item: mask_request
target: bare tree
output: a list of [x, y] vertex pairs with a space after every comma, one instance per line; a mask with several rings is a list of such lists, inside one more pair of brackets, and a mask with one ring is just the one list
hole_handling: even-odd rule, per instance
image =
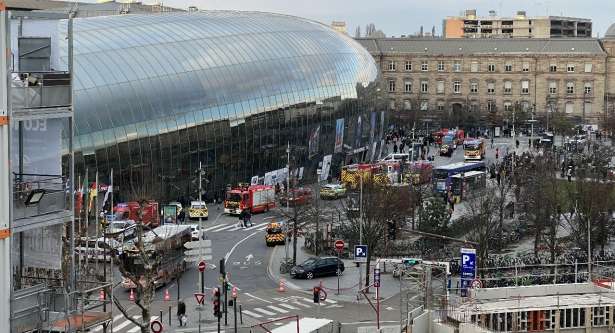
[[485, 267], [488, 256], [492, 249], [492, 240], [497, 237], [498, 226], [496, 222], [496, 216], [495, 212], [497, 207], [497, 203], [494, 196], [488, 191], [476, 191], [468, 196], [467, 205], [467, 212], [465, 218], [472, 221], [468, 235], [470, 240], [478, 243], [477, 255], [478, 257], [478, 267]]

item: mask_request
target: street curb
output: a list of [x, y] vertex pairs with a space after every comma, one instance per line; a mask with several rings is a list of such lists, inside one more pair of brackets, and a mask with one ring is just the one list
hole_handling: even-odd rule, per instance
[[[279, 247], [275, 246], [272, 251], [271, 256], [270, 256], [268, 265], [267, 270], [268, 277], [273, 281], [277, 283], [279, 283], [279, 278], [281, 278], [281, 276], [277, 277], [274, 274], [272, 269], [273, 259], [275, 256], [275, 254]], [[285, 278], [285, 286], [297, 291], [300, 291], [305, 292], [305, 290], [304, 290], [298, 286], [290, 282]]]

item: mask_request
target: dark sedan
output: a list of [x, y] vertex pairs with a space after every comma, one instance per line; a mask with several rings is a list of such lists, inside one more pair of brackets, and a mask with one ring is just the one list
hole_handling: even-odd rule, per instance
[[314, 257], [306, 260], [301, 264], [293, 267], [290, 272], [291, 278], [302, 278], [311, 279], [318, 276], [338, 275], [342, 275], [345, 268], [342, 261], [335, 257], [324, 257], [320, 258]]

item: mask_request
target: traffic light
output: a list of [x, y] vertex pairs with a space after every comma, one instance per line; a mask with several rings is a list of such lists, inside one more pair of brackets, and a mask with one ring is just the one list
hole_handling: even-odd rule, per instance
[[319, 302], [320, 304], [320, 288], [318, 287], [314, 287], [313, 290], [313, 302], [318, 304]]
[[215, 317], [220, 317], [221, 314], [220, 309], [220, 299], [221, 295], [220, 294], [220, 290], [217, 288], [215, 288], [213, 294], [213, 312]]

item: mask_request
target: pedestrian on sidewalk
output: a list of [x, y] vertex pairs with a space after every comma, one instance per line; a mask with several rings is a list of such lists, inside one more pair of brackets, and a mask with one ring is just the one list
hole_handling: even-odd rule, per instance
[[250, 226], [251, 226], [251, 215], [249, 209], [244, 209], [242, 212], [243, 227], [246, 228]]
[[499, 159], [499, 148], [496, 148], [495, 155], [496, 160]]
[[398, 147], [396, 143], [393, 145], [393, 152], [396, 153], [398, 152]]
[[184, 319], [186, 311], [186, 306], [184, 302], [183, 301], [179, 301], [178, 303], [177, 312], [177, 316], [180, 326], [184, 326]]
[[571, 182], [572, 173], [572, 169], [573, 168], [569, 167], [566, 174], [567, 176], [568, 182]]

